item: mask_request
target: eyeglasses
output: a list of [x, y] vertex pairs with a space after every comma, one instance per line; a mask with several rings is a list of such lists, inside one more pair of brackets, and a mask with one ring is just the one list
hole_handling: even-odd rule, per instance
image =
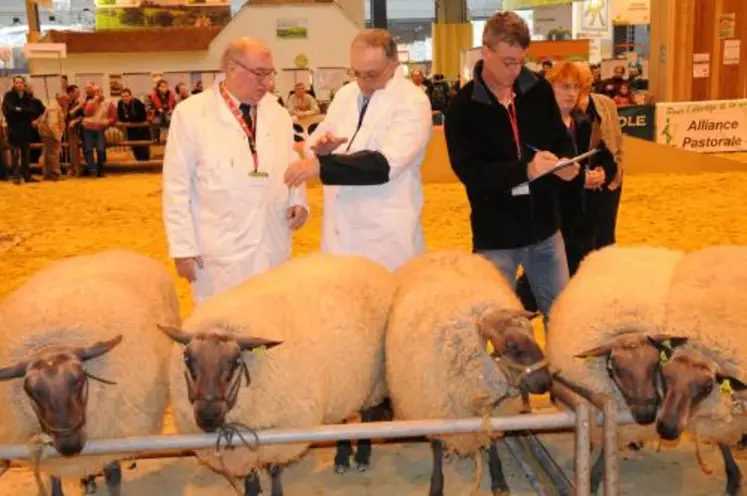
[[501, 57], [497, 55], [497, 51], [492, 47], [486, 44], [484, 44], [485, 47], [496, 55], [496, 56], [503, 64], [507, 69], [511, 69], [524, 66], [526, 62], [526, 58], [517, 59], [513, 57]]
[[273, 69], [256, 69], [250, 68], [245, 65], [237, 60], [231, 58], [231, 62], [232, 62], [239, 66], [246, 71], [252, 74], [256, 77], [261, 80], [274, 78], [277, 74], [277, 71]]
[[357, 80], [372, 81], [378, 80], [386, 71], [389, 67], [388, 66], [376, 71], [357, 71], [350, 67], [347, 71], [347, 75]]

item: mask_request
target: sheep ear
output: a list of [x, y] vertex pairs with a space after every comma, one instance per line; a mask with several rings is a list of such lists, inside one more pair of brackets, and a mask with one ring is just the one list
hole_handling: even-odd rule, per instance
[[191, 342], [192, 336], [184, 331], [180, 329], [167, 326], [163, 326], [157, 323], [157, 327], [164, 332], [173, 340], [181, 344], [186, 346]]
[[590, 349], [575, 355], [576, 358], [580, 358], [584, 359], [588, 358], [605, 356], [610, 354], [613, 344], [606, 344], [601, 346]]
[[108, 341], [94, 343], [94, 344], [88, 347], [76, 350], [77, 355], [81, 361], [86, 361], [100, 356], [108, 352], [120, 343], [123, 337], [122, 335], [119, 335]]
[[501, 332], [510, 325], [512, 320], [518, 318], [523, 318], [530, 320], [538, 314], [533, 312], [529, 312], [523, 309], [498, 309], [490, 308], [481, 313], [477, 320], [477, 325], [480, 332], [485, 338], [489, 338], [492, 334]]
[[0, 381], [9, 380], [19, 378], [25, 376], [26, 370], [28, 366], [29, 362], [27, 361], [22, 361], [15, 365], [4, 368], [0, 368]]
[[[747, 389], [747, 378], [742, 374], [741, 370], [731, 369], [727, 371], [720, 371], [716, 372], [716, 382], [720, 384], [722, 388], [728, 387], [735, 391], [742, 391]], [[728, 380], [728, 386], [725, 384]]]
[[282, 341], [275, 341], [252, 337], [237, 337], [236, 341], [242, 351], [252, 350], [263, 346], [269, 349], [279, 345], [283, 343]]
[[685, 337], [672, 336], [660, 334], [656, 334], [658, 335], [649, 336], [648, 339], [651, 344], [661, 351], [670, 351], [675, 348], [679, 347], [687, 342], [689, 338]]

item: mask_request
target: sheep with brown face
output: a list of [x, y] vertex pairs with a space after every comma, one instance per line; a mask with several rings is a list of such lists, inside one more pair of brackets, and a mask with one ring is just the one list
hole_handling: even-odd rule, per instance
[[[581, 389], [609, 395], [616, 399], [618, 409], [630, 411], [639, 425], [653, 425], [661, 398], [657, 390], [657, 382], [660, 378], [660, 353], [668, 340], [670, 346], [678, 346], [686, 340], [675, 334], [664, 332], [665, 304], [675, 267], [684, 254], [680, 251], [645, 246], [629, 247], [611, 246], [592, 253], [585, 258], [577, 272], [556, 300], [551, 311], [546, 350], [553, 371]], [[631, 432], [632, 438], [626, 439], [626, 428], [621, 428], [621, 440], [625, 445], [636, 440], [638, 432]]]
[[53, 477], [53, 494], [62, 495], [60, 477], [87, 478], [104, 470], [110, 494], [120, 495], [121, 475], [117, 455], [76, 457], [85, 447], [87, 441], [95, 439], [155, 435], [160, 434], [168, 401], [168, 382], [167, 367], [170, 339], [157, 329], [157, 325], [180, 326], [179, 305], [173, 279], [165, 267], [151, 258], [126, 250], [107, 250], [96, 254], [73, 257], [53, 264], [37, 273], [0, 303], [0, 385], [0, 443], [27, 443], [32, 436], [45, 432], [63, 458], [43, 458], [39, 468]]
[[609, 342], [579, 354], [575, 356], [582, 359], [600, 358], [605, 360], [605, 367], [609, 378], [623, 398], [635, 421], [641, 425], [649, 425], [655, 421], [661, 398], [659, 387], [661, 380], [661, 354], [668, 346], [675, 347], [686, 342], [686, 338], [674, 338], [664, 335], [647, 336], [643, 333], [634, 331], [620, 334]]
[[[660, 382], [660, 353], [666, 346], [679, 345], [685, 341], [681, 335], [665, 329], [666, 301], [676, 265], [683, 258], [684, 252], [664, 248], [645, 246], [626, 247], [614, 245], [588, 254], [574, 276], [556, 299], [550, 313], [548, 335], [545, 350], [553, 372], [574, 385], [576, 390], [607, 395], [614, 399], [618, 410], [623, 412], [630, 411], [637, 423], [618, 427], [618, 442], [621, 447], [656, 437], [654, 423], [657, 409], [661, 399], [656, 387]], [[592, 479], [592, 491], [601, 481], [601, 473], [596, 469], [603, 468], [603, 453], [599, 453]], [[592, 442], [601, 447], [601, 429], [592, 426]]]
[[[173, 349], [170, 367], [172, 409], [177, 430], [187, 433], [206, 431], [231, 432], [237, 425], [256, 430], [275, 428], [303, 428], [343, 422], [361, 411], [380, 404], [386, 393], [384, 370], [384, 335], [395, 286], [392, 273], [373, 261], [357, 256], [316, 254], [295, 258], [201, 304], [185, 322], [182, 329], [167, 329], [168, 334], [178, 345]], [[282, 495], [281, 469], [304, 455], [310, 443], [262, 445], [253, 450], [242, 446], [240, 438], [234, 435], [234, 450], [199, 450], [197, 456], [215, 470], [231, 478], [243, 477], [247, 496], [256, 496], [260, 491], [258, 472], [267, 468], [272, 478], [271, 495]]]
[[0, 369], [0, 381], [23, 378], [23, 388], [33, 409], [42, 431], [50, 437], [54, 446], [61, 455], [71, 457], [81, 453], [87, 439], [86, 429], [89, 383], [89, 378], [106, 383], [90, 374], [83, 368], [86, 361], [98, 358], [111, 350], [121, 342], [122, 334], [113, 339], [83, 348], [73, 348], [69, 346], [48, 346], [33, 352], [29, 359], [21, 361], [11, 366]]
[[[521, 390], [541, 395], [551, 388], [551, 378], [541, 349], [535, 340], [530, 320], [535, 314], [524, 311], [509, 283], [493, 264], [482, 256], [456, 251], [444, 250], [424, 254], [409, 261], [396, 272], [398, 285], [386, 335], [387, 382], [396, 420], [451, 419], [518, 413], [522, 406], [518, 398]], [[466, 456], [481, 456], [480, 450], [488, 445], [492, 489], [494, 494], [508, 490], [495, 440], [501, 433], [477, 433], [430, 437], [434, 461], [429, 494], [434, 496], [444, 494], [443, 461], [444, 449]], [[488, 353], [487, 342], [494, 350]]]
[[[741, 474], [731, 455], [730, 447], [736, 445], [747, 428], [743, 390], [747, 381], [747, 316], [747, 246], [723, 246], [709, 247], [689, 253], [677, 264], [666, 305], [666, 331], [688, 337], [688, 344], [675, 350], [663, 369], [663, 384], [665, 395], [657, 420], [657, 431], [663, 439], [677, 439], [685, 430], [700, 438], [710, 439], [718, 443], [724, 458], [727, 478], [727, 493], [736, 495], [741, 485]], [[729, 385], [722, 391], [721, 384]]]

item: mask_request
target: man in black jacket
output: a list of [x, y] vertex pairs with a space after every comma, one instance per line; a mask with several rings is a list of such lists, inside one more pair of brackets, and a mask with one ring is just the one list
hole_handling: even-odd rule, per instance
[[30, 144], [32, 140], [34, 131], [32, 123], [38, 116], [33, 102], [26, 89], [26, 82], [24, 78], [16, 75], [13, 79], [13, 88], [4, 95], [2, 105], [2, 110], [7, 123], [9, 134], [9, 142], [11, 146], [12, 165], [10, 173], [15, 184], [21, 184], [22, 180], [28, 182], [37, 182], [32, 176], [30, 166]]
[[559, 232], [558, 186], [578, 175], [578, 163], [536, 179], [527, 186], [521, 185], [542, 175], [558, 163], [560, 157], [573, 157], [573, 145], [564, 125], [550, 84], [523, 66], [526, 51], [530, 42], [529, 30], [523, 20], [513, 12], [498, 12], [486, 24], [483, 35], [482, 60], [476, 64], [473, 79], [454, 97], [445, 117], [445, 135], [452, 168], [466, 189], [471, 207], [471, 222], [474, 251], [484, 254], [514, 283], [519, 264], [523, 266], [537, 298], [539, 310], [547, 317], [552, 302], [568, 281], [568, 268], [562, 238]]

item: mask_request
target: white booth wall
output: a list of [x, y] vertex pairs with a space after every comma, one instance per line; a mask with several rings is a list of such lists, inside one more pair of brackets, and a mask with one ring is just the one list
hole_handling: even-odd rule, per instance
[[[313, 71], [320, 67], [348, 68], [349, 64], [349, 45], [359, 30], [355, 23], [337, 4], [299, 4], [282, 6], [249, 4], [238, 12], [212, 41], [207, 51], [112, 53], [69, 53], [62, 61], [62, 72], [68, 75], [70, 82], [75, 81], [78, 74], [103, 74], [102, 84], [108, 86], [108, 74], [218, 71], [221, 52], [232, 39], [242, 36], [251, 36], [264, 40], [272, 50], [277, 71], [296, 68], [295, 59], [301, 53], [308, 59], [308, 69]], [[307, 39], [282, 39], [277, 37], [276, 29], [279, 21], [290, 20], [307, 27]], [[31, 75], [60, 74], [60, 62], [56, 60], [35, 60], [31, 69]], [[283, 78], [278, 77], [277, 93], [285, 97], [289, 88], [281, 87]]]

